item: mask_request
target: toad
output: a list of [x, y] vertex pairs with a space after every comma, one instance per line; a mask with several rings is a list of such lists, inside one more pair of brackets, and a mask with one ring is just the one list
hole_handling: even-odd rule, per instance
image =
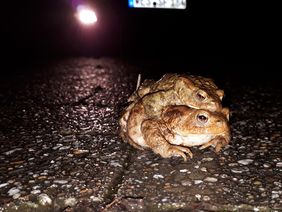
[[154, 119], [154, 118], [143, 120], [141, 124], [137, 127], [140, 129], [129, 137], [127, 136], [124, 137], [130, 144], [139, 149], [150, 149], [165, 158], [168, 158], [172, 156], [181, 156], [186, 162], [187, 158], [186, 153], [192, 158], [193, 154], [188, 147], [199, 146], [201, 150], [210, 146], [214, 146], [216, 152], [219, 152], [223, 147], [229, 143], [230, 139], [230, 131], [226, 114], [202, 109], [197, 109], [182, 105], [178, 106], [169, 105], [163, 108], [159, 119]]
[[211, 78], [201, 77], [203, 76], [188, 75], [182, 74], [182, 75], [174, 73], [175, 74], [165, 74], [161, 79], [156, 82], [154, 80], [150, 80], [146, 79], [136, 91], [129, 97], [128, 101], [133, 102], [141, 98], [147, 94], [156, 92], [161, 91], [166, 91], [175, 88], [182, 88], [184, 92], [188, 89], [194, 91], [194, 95], [197, 95], [199, 98], [208, 102], [209, 98], [213, 98], [215, 102], [218, 99], [222, 100], [224, 95], [224, 91], [219, 89]]
[[[140, 134], [140, 126], [144, 120], [152, 118], [157, 119], [159, 118], [162, 110], [165, 106], [172, 105], [185, 105], [197, 109], [205, 109], [211, 111], [215, 111], [223, 113], [228, 119], [229, 115], [229, 108], [222, 108], [221, 104], [221, 100], [224, 94], [223, 90], [218, 89], [217, 87], [211, 79], [198, 76], [193, 76], [173, 74], [166, 74], [158, 82], [146, 81], [146, 84], [143, 83], [139, 89], [128, 99], [132, 101], [130, 104], [125, 110], [122, 115], [119, 122], [121, 127], [120, 132], [121, 137], [125, 140], [130, 140], [130, 138], [135, 136], [136, 132]], [[128, 137], [128, 139], [124, 138]]]

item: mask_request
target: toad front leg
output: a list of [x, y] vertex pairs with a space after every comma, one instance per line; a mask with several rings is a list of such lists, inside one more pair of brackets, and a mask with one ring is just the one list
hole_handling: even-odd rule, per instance
[[216, 136], [216, 137], [212, 139], [212, 140], [207, 143], [203, 144], [199, 149], [201, 150], [206, 148], [210, 146], [214, 146], [215, 148], [215, 152], [218, 153], [222, 148], [222, 147], [226, 146], [229, 142], [230, 139], [223, 136]]
[[145, 141], [148, 146], [156, 153], [161, 155], [162, 157], [167, 158], [174, 156], [180, 156], [185, 160], [183, 161], [187, 161], [187, 157], [185, 153], [186, 153], [192, 158], [193, 155], [191, 151], [186, 147], [171, 145], [165, 138], [162, 134], [162, 133], [159, 127], [159, 123], [155, 120], [150, 119], [143, 122], [141, 128], [142, 133]]

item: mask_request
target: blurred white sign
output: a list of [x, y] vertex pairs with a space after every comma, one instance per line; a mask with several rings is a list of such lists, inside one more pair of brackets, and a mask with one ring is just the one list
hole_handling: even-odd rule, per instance
[[186, 7], [186, 0], [128, 0], [128, 6], [132, 8], [160, 8], [177, 9], [185, 9]]

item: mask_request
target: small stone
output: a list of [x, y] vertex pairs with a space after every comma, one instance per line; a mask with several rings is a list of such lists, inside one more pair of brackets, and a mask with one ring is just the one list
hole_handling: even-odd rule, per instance
[[264, 164], [263, 165], [264, 168], [268, 168], [272, 165], [266, 163]]
[[44, 176], [40, 176], [36, 179], [42, 180], [43, 179], [47, 179], [47, 176], [46, 176], [42, 175]]
[[110, 164], [111, 166], [118, 167], [122, 167], [122, 165], [117, 162], [111, 161]]
[[58, 149], [60, 150], [65, 150], [70, 149], [70, 146], [63, 146]]
[[1, 185], [0, 183], [0, 188], [4, 187], [10, 184], [8, 183], [2, 183]]
[[212, 182], [213, 183], [218, 181], [218, 179], [213, 177], [207, 177], [203, 180], [206, 182]]
[[200, 170], [204, 172], [207, 172], [207, 168], [206, 167], [202, 167]]
[[282, 162], [278, 162], [276, 165], [276, 167], [282, 167]]
[[243, 165], [247, 165], [253, 162], [253, 160], [251, 159], [242, 159], [244, 160], [239, 160], [238, 163]]
[[192, 185], [190, 180], [182, 180], [181, 183], [181, 185], [186, 186], [191, 186]]
[[246, 167], [235, 167], [231, 169], [231, 172], [236, 173], [241, 173], [249, 171], [250, 170]]
[[236, 163], [232, 163], [228, 164], [228, 166], [233, 167], [239, 165]]
[[32, 189], [31, 194], [37, 194], [42, 192], [39, 190], [33, 190]]
[[51, 205], [52, 203], [52, 201], [50, 197], [46, 194], [41, 194], [36, 198], [38, 199], [38, 203], [43, 206]]
[[94, 202], [102, 202], [103, 201], [102, 198], [93, 196], [90, 196], [90, 199]]
[[73, 152], [74, 155], [78, 156], [85, 155], [89, 153], [89, 150], [78, 149], [74, 149]]
[[201, 199], [201, 195], [199, 194], [197, 194], [195, 195], [196, 199], [200, 201]]
[[204, 182], [201, 180], [194, 180], [194, 184], [197, 184], [195, 185], [200, 184]]
[[17, 160], [19, 161], [14, 161], [10, 162], [10, 164], [15, 165], [23, 164], [25, 161], [23, 160]]
[[2, 153], [8, 156], [9, 155], [10, 155], [15, 152], [18, 151], [22, 150], [22, 148], [14, 148], [16, 149], [10, 150], [9, 151]]
[[210, 157], [206, 157], [208, 158], [203, 158], [202, 161], [212, 161], [214, 159]]
[[263, 184], [259, 181], [256, 181], [252, 184], [256, 185], [260, 185]]
[[169, 201], [168, 200], [167, 198], [164, 198], [160, 201], [165, 202]]
[[20, 192], [20, 190], [18, 188], [14, 187], [12, 188], [8, 191], [8, 195], [10, 196], [14, 196], [13, 195]]
[[179, 170], [181, 173], [189, 172], [188, 171], [188, 169], [183, 169]]
[[55, 180], [52, 182], [59, 184], [65, 184], [69, 182], [66, 180]]
[[205, 201], [209, 201], [210, 199], [210, 197], [208, 196], [203, 196], [203, 200]]
[[72, 197], [68, 198], [64, 201], [65, 206], [71, 206], [71, 207], [76, 205], [77, 203], [77, 202], [76, 198]]
[[279, 198], [279, 194], [277, 193], [272, 193], [272, 194], [271, 198], [274, 199]]
[[14, 199], [18, 199], [21, 195], [20, 193], [15, 193], [17, 194], [14, 194], [12, 198]]
[[33, 178], [37, 178], [39, 175], [40, 174], [33, 174]]
[[265, 192], [261, 193], [262, 198], [263, 197], [266, 197], [268, 195], [266, 194], [268, 193]]
[[228, 175], [226, 174], [221, 174], [220, 177], [224, 179], [228, 177]]
[[135, 179], [134, 181], [141, 184], [143, 183], [143, 181]]
[[255, 198], [254, 197], [252, 194], [247, 194], [247, 199], [251, 200]]
[[165, 177], [164, 176], [159, 174], [155, 174], [153, 177], [153, 178], [157, 179], [161, 179]]

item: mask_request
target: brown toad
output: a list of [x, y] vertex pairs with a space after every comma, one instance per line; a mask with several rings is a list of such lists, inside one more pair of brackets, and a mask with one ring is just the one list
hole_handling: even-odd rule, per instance
[[[214, 111], [218, 109], [218, 104], [222, 99], [224, 95], [224, 91], [217, 87], [212, 79], [200, 76], [180, 74], [172, 74], [165, 74], [161, 79], [156, 82], [155, 81], [146, 79], [136, 91], [129, 97], [128, 102], [135, 102], [144, 96], [150, 93], [153, 93], [161, 91], [167, 91], [172, 89], [176, 92], [181, 92], [188, 96], [185, 98], [193, 98], [195, 102], [190, 101], [190, 104], [194, 104], [195, 107], [199, 107], [199, 104], [203, 107], [207, 106], [206, 110], [207, 109]], [[177, 91], [176, 89], [182, 89], [181, 91]], [[189, 89], [189, 92], [186, 91]]]
[[214, 146], [216, 152], [220, 151], [222, 147], [228, 144], [230, 139], [230, 132], [227, 117], [222, 113], [209, 111], [202, 109], [196, 109], [181, 105], [182, 106], [167, 106], [163, 108], [159, 119], [152, 119], [140, 120], [141, 124], [138, 126], [139, 130], [135, 134], [130, 137], [125, 136], [124, 139], [128, 141], [133, 146], [140, 149], [150, 149], [165, 158], [173, 156], [181, 156], [186, 161], [187, 159], [185, 152], [192, 158], [192, 153], [188, 147], [196, 146], [200, 146], [200, 150], [210, 146]]
[[140, 134], [140, 127], [143, 121], [152, 118], [157, 119], [160, 117], [162, 109], [166, 106], [171, 105], [184, 105], [198, 109], [205, 109], [211, 111], [217, 111], [223, 113], [228, 119], [229, 113], [229, 108], [222, 108], [221, 104], [221, 100], [224, 94], [223, 90], [218, 89], [217, 87], [211, 79], [198, 76], [193, 76], [173, 74], [166, 74], [158, 82], [150, 81], [145, 81], [135, 93], [129, 99], [131, 103], [126, 109], [120, 119], [120, 134], [123, 139], [130, 142], [131, 137], [136, 137], [136, 134]]

